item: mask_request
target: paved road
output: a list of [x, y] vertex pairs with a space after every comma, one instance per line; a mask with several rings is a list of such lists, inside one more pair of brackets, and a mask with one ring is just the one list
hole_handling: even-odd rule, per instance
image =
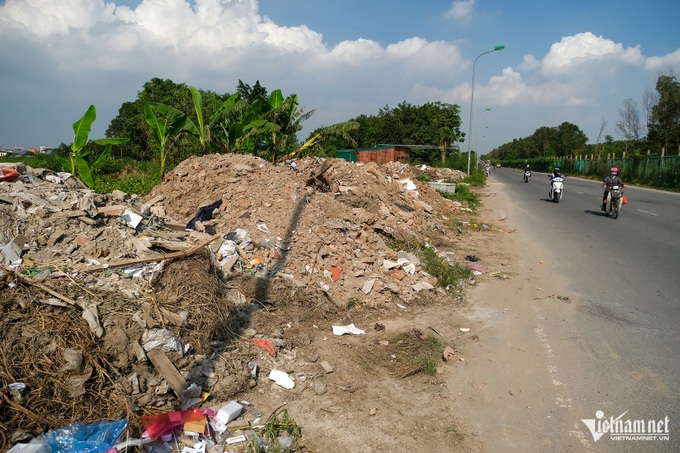
[[548, 199], [548, 176], [535, 172], [529, 183], [523, 183], [521, 171], [501, 168], [493, 170], [491, 178], [500, 183], [513, 204], [512, 208], [520, 237], [545, 250], [554, 267], [565, 280], [568, 291], [575, 295], [569, 321], [546, 319], [540, 329], [558, 361], [555, 366], [571, 400], [570, 406], [581, 411], [580, 418], [594, 419], [597, 411], [603, 411], [605, 418], [616, 417], [627, 411], [620, 420], [670, 420], [670, 442], [635, 441], [615, 442], [605, 439], [595, 443], [582, 442], [591, 451], [680, 451], [680, 236], [680, 195], [632, 187], [624, 189], [630, 201], [617, 220], [604, 217], [599, 208], [602, 192], [598, 182], [566, 177], [563, 200], [558, 205]]

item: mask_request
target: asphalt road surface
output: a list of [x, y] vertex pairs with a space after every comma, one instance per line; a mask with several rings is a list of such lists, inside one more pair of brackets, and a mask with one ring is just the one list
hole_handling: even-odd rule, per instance
[[668, 427], [669, 439], [664, 441], [624, 440], [600, 439], [596, 443], [587, 430], [581, 446], [590, 451], [680, 451], [680, 236], [680, 194], [630, 187], [623, 189], [629, 200], [617, 220], [606, 217], [599, 208], [603, 191], [600, 183], [566, 176], [562, 201], [557, 204], [548, 199], [549, 181], [547, 174], [534, 172], [529, 183], [524, 183], [519, 170], [501, 168], [492, 170], [491, 179], [500, 184], [512, 204], [511, 209], [522, 241], [530, 241], [533, 249], [544, 250], [554, 269], [564, 279], [567, 290], [574, 295], [570, 319], [544, 319], [537, 335], [552, 339], [548, 346], [557, 361], [553, 368], [559, 370], [559, 379], [568, 393], [573, 417], [603, 421], [618, 417], [623, 421], [644, 420], [648, 431], [650, 419], [665, 432]]

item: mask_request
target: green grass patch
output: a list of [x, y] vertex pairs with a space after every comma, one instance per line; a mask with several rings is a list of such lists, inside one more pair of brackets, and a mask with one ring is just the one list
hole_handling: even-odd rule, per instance
[[160, 184], [161, 180], [157, 165], [151, 162], [145, 161], [143, 162], [136, 162], [133, 164], [128, 163], [115, 173], [97, 175], [95, 179], [95, 185], [93, 189], [99, 193], [110, 193], [114, 190], [120, 190], [128, 194], [147, 195], [156, 185]]
[[[249, 439], [249, 444], [253, 452], [301, 452], [306, 450], [302, 442], [302, 435], [301, 428], [289, 414], [287, 410], [279, 408], [269, 417], [260, 432], [260, 440], [265, 441], [261, 444], [258, 439], [254, 436]], [[289, 437], [292, 442], [292, 446], [282, 447], [277, 439], [281, 437]]]
[[462, 203], [466, 207], [470, 209], [475, 210], [480, 206], [481, 202], [481, 196], [471, 190], [469, 184], [464, 184], [458, 183], [456, 186], [456, 190], [454, 194], [440, 191], [437, 192], [443, 197], [455, 201]]
[[405, 240], [392, 237], [385, 237], [385, 244], [394, 251], [405, 251], [415, 253], [421, 260], [421, 265], [426, 272], [437, 278], [438, 285], [450, 291], [454, 290], [459, 279], [468, 279], [471, 275], [471, 270], [466, 266], [457, 263], [452, 265], [444, 258], [438, 255], [433, 247], [425, 245], [416, 238]]
[[449, 264], [446, 259], [438, 255], [433, 247], [424, 247], [421, 251], [423, 258], [422, 264], [425, 270], [431, 275], [437, 278], [438, 285], [448, 290], [452, 290], [460, 279], [468, 279], [471, 275], [471, 270], [466, 266], [457, 263], [453, 265]]

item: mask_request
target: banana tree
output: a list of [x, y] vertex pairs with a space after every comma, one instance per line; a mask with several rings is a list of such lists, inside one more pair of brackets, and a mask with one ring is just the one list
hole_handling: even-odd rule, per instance
[[[98, 167], [105, 158], [110, 154], [112, 146], [128, 142], [129, 138], [105, 138], [89, 141], [89, 136], [93, 123], [96, 119], [96, 109], [94, 105], [91, 105], [81, 118], [72, 125], [74, 132], [74, 139], [69, 152], [69, 159], [58, 157], [57, 158], [64, 168], [71, 171], [70, 173], [79, 177], [84, 184], [91, 188], [94, 184], [95, 172]], [[90, 153], [90, 149], [86, 146], [91, 143], [95, 143], [99, 145], [105, 146], [104, 151], [90, 162], [86, 159]]]
[[294, 151], [287, 155], [284, 159], [292, 159], [308, 151], [317, 149], [323, 141], [331, 137], [336, 137], [348, 141], [354, 148], [358, 147], [356, 141], [351, 137], [350, 133], [356, 130], [361, 126], [357, 121], [348, 121], [346, 122], [338, 123], [321, 129], [304, 143]]
[[279, 89], [273, 91], [269, 97], [267, 104], [269, 111], [266, 116], [271, 122], [280, 126], [280, 130], [272, 130], [269, 134], [269, 146], [272, 160], [275, 164], [281, 150], [295, 139], [295, 133], [302, 129], [301, 123], [306, 120], [314, 114], [314, 110], [305, 113], [298, 109], [299, 104], [297, 95], [293, 94], [284, 99], [281, 90]]
[[264, 114], [268, 109], [263, 108], [262, 100], [257, 100], [250, 104], [245, 100], [240, 99], [238, 94], [233, 94], [210, 119], [210, 125], [216, 132], [216, 139], [223, 148], [228, 152], [255, 153], [259, 137], [281, 129], [278, 125], [267, 120]]
[[207, 147], [211, 140], [211, 128], [212, 124], [205, 124], [202, 96], [199, 90], [192, 86], [191, 85], [190, 90], [194, 106], [194, 109], [198, 124], [196, 124], [189, 118], [187, 118], [185, 127], [188, 132], [198, 138], [203, 154], [205, 154]]
[[166, 161], [170, 148], [178, 136], [187, 125], [187, 116], [176, 108], [160, 103], [153, 103], [145, 102], [144, 106], [145, 120], [150, 127], [159, 145], [160, 176], [163, 177], [165, 173], [165, 167]]

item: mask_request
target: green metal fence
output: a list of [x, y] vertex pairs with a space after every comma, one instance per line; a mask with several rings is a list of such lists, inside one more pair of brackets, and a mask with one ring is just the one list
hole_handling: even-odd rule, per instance
[[614, 157], [595, 159], [584, 158], [586, 156], [557, 158], [540, 158], [528, 160], [515, 160], [502, 163], [504, 165], [516, 168], [521, 168], [527, 163], [531, 164], [533, 170], [550, 172], [555, 167], [559, 167], [564, 175], [581, 175], [600, 179], [608, 175], [611, 167], [617, 167], [622, 178], [629, 183], [680, 191], [680, 156], [650, 156], [619, 157]]
[[630, 183], [672, 189], [680, 189], [680, 158], [676, 156], [637, 156], [639, 157], [613, 158], [594, 160], [572, 158], [560, 159], [559, 163], [564, 173], [568, 173], [599, 177], [607, 176], [611, 167], [617, 167], [620, 176]]

